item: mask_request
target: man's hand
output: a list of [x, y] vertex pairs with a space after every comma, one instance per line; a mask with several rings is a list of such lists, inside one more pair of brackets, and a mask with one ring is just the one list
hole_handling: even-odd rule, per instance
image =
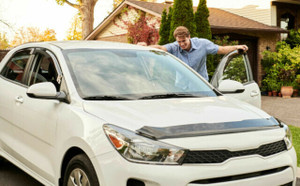
[[248, 49], [249, 48], [245, 45], [238, 45], [236, 46], [238, 51], [238, 49], [240, 49], [244, 51], [245, 53]]

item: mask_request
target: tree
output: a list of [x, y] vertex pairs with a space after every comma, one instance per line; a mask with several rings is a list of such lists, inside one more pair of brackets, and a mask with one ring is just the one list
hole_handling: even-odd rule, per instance
[[127, 30], [127, 38], [129, 43], [131, 43], [135, 44], [139, 42], [145, 42], [149, 45], [158, 43], [157, 42], [159, 37], [158, 29], [157, 31], [156, 26], [159, 22], [157, 18], [150, 16], [144, 12], [140, 10], [136, 10], [136, 9], [130, 6], [128, 8], [124, 9], [122, 13], [118, 15], [118, 19], [114, 19], [113, 22], [116, 26], [124, 30]]
[[[168, 32], [169, 30], [169, 38], [170, 38], [170, 34], [171, 25], [173, 13], [173, 8], [171, 7], [169, 7], [168, 18], [167, 17], [169, 27]], [[173, 41], [170, 41], [170, 39], [169, 40], [169, 42], [171, 42]], [[173, 34], [174, 33], [171, 34], [172, 36]]]
[[39, 41], [55, 41], [57, 40], [56, 36], [56, 32], [52, 29], [47, 28], [46, 30], [42, 32], [42, 34], [38, 37], [40, 38]]
[[122, 0], [113, 0], [113, 9], [114, 9], [120, 4], [124, 1]]
[[167, 43], [168, 43], [169, 33], [170, 28], [168, 24], [167, 26], [167, 12], [165, 8], [162, 13], [161, 23], [159, 32], [160, 38], [158, 43], [159, 45], [163, 45]]
[[211, 40], [212, 38], [212, 36], [210, 26], [208, 19], [209, 15], [209, 11], [206, 4], [206, 0], [200, 0], [198, 5], [197, 10], [195, 13], [196, 34], [197, 37], [201, 38], [205, 38]]
[[168, 15], [166, 10], [165, 8], [162, 14], [162, 16], [161, 23], [159, 32], [160, 38], [159, 43], [157, 44], [163, 45], [169, 43], [170, 27], [171, 20], [172, 16], [172, 7], [169, 7], [169, 11]]
[[65, 3], [66, 3], [70, 6], [77, 9], [80, 13], [82, 17], [82, 37], [85, 38], [93, 31], [94, 13], [94, 8], [98, 0], [76, 0], [77, 4], [76, 3], [72, 3], [68, 0], [56, 0], [57, 4], [62, 5]]
[[38, 28], [34, 27], [26, 27], [28, 28], [21, 27], [16, 33], [13, 40], [11, 44], [13, 46], [19, 45], [27, 42], [44, 41], [52, 41], [56, 40], [56, 34], [54, 30], [52, 29], [48, 29], [48, 28], [44, 31], [40, 31]]
[[194, 37], [195, 35], [196, 26], [194, 20], [193, 5], [192, 0], [174, 0], [173, 10], [171, 24], [169, 40], [170, 42], [175, 41], [175, 38], [173, 37], [173, 33], [175, 29], [179, 26], [184, 26], [189, 29], [190, 33], [191, 33], [191, 37]]
[[81, 18], [79, 14], [76, 14], [73, 18], [71, 26], [68, 31], [67, 34], [67, 40], [81, 40], [82, 38], [82, 22]]
[[139, 42], [145, 42], [148, 44], [146, 45], [156, 44], [157, 40], [158, 42], [159, 35], [157, 30], [155, 27], [155, 23], [149, 23], [149, 17], [147, 17], [145, 13], [142, 12], [140, 16], [134, 23], [130, 22], [128, 22], [127, 28], [128, 32], [127, 36], [129, 42], [135, 44]]
[[5, 33], [0, 33], [0, 48], [1, 50], [9, 48], [9, 43]]

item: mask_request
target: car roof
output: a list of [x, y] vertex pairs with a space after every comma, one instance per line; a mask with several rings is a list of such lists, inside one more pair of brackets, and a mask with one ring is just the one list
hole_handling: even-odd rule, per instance
[[42, 47], [46, 45], [53, 45], [62, 49], [62, 50], [73, 49], [81, 49], [85, 48], [98, 49], [125, 49], [144, 50], [158, 50], [158, 49], [132, 44], [115, 42], [101, 41], [95, 41], [97, 40], [89, 41], [84, 41], [80, 40], [82, 41], [60, 41], [40, 42], [34, 42], [21, 45], [24, 47]]

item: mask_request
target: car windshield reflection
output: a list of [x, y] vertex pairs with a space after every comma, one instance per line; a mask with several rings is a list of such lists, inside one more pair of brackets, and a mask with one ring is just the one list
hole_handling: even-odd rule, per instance
[[213, 90], [194, 72], [189, 69], [172, 56], [164, 52], [157, 51], [137, 50], [109, 50], [89, 49], [77, 50], [65, 50], [64, 53], [76, 87], [79, 94], [82, 98], [90, 100], [117, 100], [138, 99], [142, 98], [147, 99], [155, 99], [175, 97], [199, 97], [216, 96]]

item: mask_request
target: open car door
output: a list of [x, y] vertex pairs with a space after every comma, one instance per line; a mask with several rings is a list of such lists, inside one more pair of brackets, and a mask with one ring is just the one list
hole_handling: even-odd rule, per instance
[[237, 50], [227, 54], [223, 57], [216, 70], [211, 80], [211, 84], [221, 92], [225, 95], [231, 96], [238, 99], [249, 103], [259, 108], [261, 107], [261, 97], [260, 90], [257, 84], [253, 79], [253, 76], [247, 53]]

